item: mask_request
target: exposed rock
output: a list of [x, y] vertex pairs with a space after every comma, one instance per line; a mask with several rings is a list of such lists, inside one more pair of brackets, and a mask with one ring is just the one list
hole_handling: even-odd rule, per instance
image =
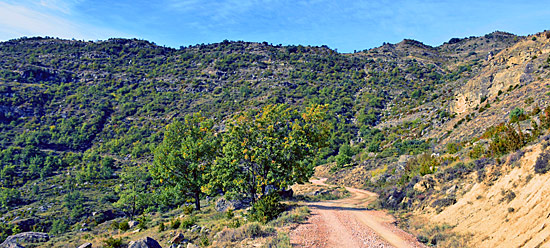
[[191, 229], [191, 232], [199, 232], [201, 229], [201, 227], [197, 225], [193, 225]]
[[88, 243], [90, 242], [86, 243], [85, 243], [79, 246], [78, 248], [92, 248], [92, 243]]
[[25, 247], [20, 245], [16, 243], [10, 243], [6, 245], [0, 244], [0, 247], [2, 248], [25, 248]]
[[224, 212], [230, 209], [237, 210], [237, 209], [241, 209], [249, 205], [247, 202], [240, 200], [228, 200], [223, 197], [221, 198], [220, 198], [216, 201], [215, 206], [216, 211], [220, 212]]
[[16, 245], [20, 243], [35, 243], [44, 242], [48, 241], [50, 237], [47, 233], [33, 232], [23, 232], [25, 233], [21, 233], [14, 235], [9, 236], [1, 245], [0, 243], [0, 247], [18, 247], [13, 245], [15, 244]]
[[136, 226], [140, 223], [137, 221], [133, 220], [128, 222], [129, 228], [137, 227]]
[[181, 233], [179, 233], [171, 239], [170, 243], [175, 244], [177, 244], [182, 243], [185, 238], [183, 234]]
[[129, 243], [128, 248], [162, 248], [159, 243], [155, 240], [149, 237], [145, 237], [145, 238], [140, 239]]
[[196, 245], [191, 243], [188, 243], [187, 246], [187, 248], [198, 248], [200, 247]]
[[453, 186], [449, 188], [446, 192], [446, 194], [451, 194], [455, 192], [456, 192], [457, 187], [458, 186], [454, 185]]

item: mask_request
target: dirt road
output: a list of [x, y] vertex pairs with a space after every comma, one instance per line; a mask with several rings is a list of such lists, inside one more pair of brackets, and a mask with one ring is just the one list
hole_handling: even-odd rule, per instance
[[[291, 243], [296, 247], [368, 247], [426, 247], [414, 239], [415, 237], [401, 230], [394, 225], [395, 220], [393, 217], [382, 211], [367, 210], [367, 205], [377, 198], [377, 194], [368, 191], [346, 187], [347, 190], [351, 193], [351, 197], [339, 200], [309, 203], [305, 203], [312, 210], [312, 215], [306, 223], [300, 225], [290, 233]], [[313, 180], [312, 183], [323, 185], [325, 180]]]

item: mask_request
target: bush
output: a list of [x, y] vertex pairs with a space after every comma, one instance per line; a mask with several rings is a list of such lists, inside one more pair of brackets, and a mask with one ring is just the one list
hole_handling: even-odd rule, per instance
[[56, 235], [64, 233], [68, 230], [68, 225], [61, 219], [57, 219], [52, 222], [52, 225], [49, 233], [53, 235]]
[[176, 229], [180, 227], [181, 222], [180, 220], [176, 218], [177, 219], [174, 219], [171, 223], [171, 225], [170, 225], [172, 229]]
[[251, 219], [258, 221], [262, 223], [266, 223], [271, 220], [275, 219], [280, 213], [284, 211], [285, 207], [284, 204], [281, 204], [279, 195], [275, 193], [271, 194], [265, 195], [256, 202], [253, 206], [251, 215]]
[[525, 110], [521, 108], [516, 107], [511, 111], [509, 115], [510, 121], [512, 123], [520, 121], [527, 119], [526, 118]]
[[181, 225], [181, 227], [184, 228], [189, 228], [193, 226], [197, 221], [197, 217], [193, 216], [187, 216], [182, 220]]
[[534, 169], [536, 174], [543, 174], [549, 171], [550, 169], [550, 162], [549, 164], [550, 157], [550, 153], [548, 153], [544, 152], [540, 154], [535, 163]]
[[446, 146], [447, 153], [452, 154], [454, 154], [461, 150], [462, 147], [459, 144], [451, 142], [452, 143], [448, 143]]
[[476, 144], [468, 154], [470, 158], [474, 159], [478, 159], [485, 154], [485, 148], [480, 144]]
[[183, 208], [183, 213], [186, 215], [188, 215], [192, 213], [194, 209], [194, 206], [192, 205], [184, 205]]
[[126, 231], [130, 229], [129, 225], [127, 221], [122, 221], [124, 222], [120, 222], [119, 225], [119, 230], [124, 231]]
[[103, 240], [103, 243], [106, 245], [102, 247], [109, 248], [122, 248], [124, 244], [123, 245], [122, 238], [118, 238], [118, 239], [111, 237], [107, 238], [109, 239]]
[[275, 226], [284, 226], [288, 224], [297, 223], [301, 223], [306, 220], [306, 218], [310, 215], [310, 211], [308, 207], [307, 206], [304, 206], [300, 207], [296, 207], [289, 211], [286, 211], [282, 213], [279, 217], [275, 219], [270, 222], [270, 225]]
[[162, 232], [166, 229], [165, 228], [164, 222], [161, 222], [158, 227], [158, 231], [161, 232]]

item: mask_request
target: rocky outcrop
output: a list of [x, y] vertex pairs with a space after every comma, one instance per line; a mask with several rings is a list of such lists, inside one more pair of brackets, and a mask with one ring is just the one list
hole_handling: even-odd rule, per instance
[[145, 238], [140, 239], [129, 243], [128, 248], [162, 248], [159, 243], [155, 240], [149, 237], [145, 237]]
[[249, 203], [245, 201], [239, 200], [228, 200], [223, 197], [221, 198], [220, 198], [216, 201], [215, 206], [216, 211], [220, 212], [224, 212], [230, 209], [231, 209], [235, 210], [244, 208], [249, 205]]
[[33, 232], [23, 232], [25, 233], [21, 233], [14, 235], [9, 236], [1, 245], [0, 243], [0, 247], [4, 248], [5, 247], [18, 247], [17, 245], [21, 244], [22, 243], [36, 243], [45, 242], [49, 240], [50, 238], [48, 234], [47, 233]]

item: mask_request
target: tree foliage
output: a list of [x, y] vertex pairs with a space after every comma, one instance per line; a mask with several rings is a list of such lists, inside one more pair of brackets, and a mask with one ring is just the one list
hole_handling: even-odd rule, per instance
[[151, 204], [150, 199], [150, 195], [148, 192], [148, 184], [150, 180], [150, 176], [145, 167], [140, 165], [135, 166], [128, 166], [124, 167], [120, 177], [123, 184], [118, 188], [116, 190], [120, 198], [113, 205], [117, 208], [121, 209], [131, 218], [140, 213], [149, 205]]
[[216, 164], [216, 169], [213, 170], [218, 180], [214, 182], [226, 190], [233, 189], [247, 194], [254, 203], [258, 194], [264, 195], [268, 185], [280, 190], [295, 183], [302, 183], [308, 180], [313, 171], [313, 161], [318, 150], [325, 146], [325, 141], [328, 134], [328, 125], [324, 122], [326, 106], [316, 105], [307, 108], [303, 113], [282, 103], [277, 105], [269, 105], [258, 111], [249, 111], [239, 114], [227, 123], [227, 130], [223, 139], [223, 155]]
[[206, 179], [212, 163], [218, 152], [218, 137], [215, 132], [213, 120], [204, 118], [199, 112], [191, 115], [187, 115], [183, 122], [177, 121], [167, 125], [163, 141], [156, 149], [154, 161], [150, 169], [152, 175], [162, 183], [173, 185], [179, 185], [183, 192], [181, 193], [191, 194], [195, 200], [196, 209], [200, 211], [200, 200], [201, 192], [206, 189], [202, 187], [207, 183]]

